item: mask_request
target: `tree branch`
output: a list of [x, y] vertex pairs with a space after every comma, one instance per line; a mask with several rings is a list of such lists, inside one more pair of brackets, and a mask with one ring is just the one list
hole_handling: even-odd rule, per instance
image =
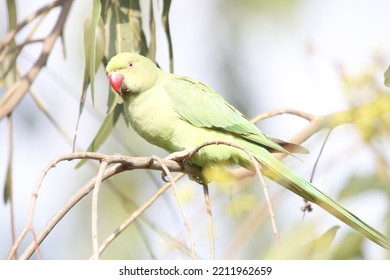
[[0, 101], [0, 119], [9, 114], [16, 107], [31, 85], [39, 73], [42, 68], [46, 65], [47, 60], [54, 45], [58, 36], [62, 33], [63, 28], [73, 0], [62, 0], [62, 9], [57, 21], [53, 29], [47, 38], [44, 39], [43, 44], [42, 51], [39, 57], [31, 69], [19, 80], [9, 89], [5, 95]]
[[55, 7], [59, 6], [63, 0], [57, 0], [39, 9], [30, 15], [26, 17], [23, 21], [16, 25], [6, 36], [0, 45], [0, 52], [3, 52], [4, 48], [6, 48], [11, 42], [15, 37], [19, 31], [32, 21], [42, 14], [46, 14], [52, 9]]
[[[107, 161], [111, 164], [118, 164], [113, 167], [106, 169], [102, 176], [101, 182], [116, 174], [125, 171], [137, 169], [147, 169], [163, 171], [162, 163], [172, 172], [182, 172], [196, 176], [200, 176], [200, 172], [199, 168], [190, 165], [184, 166], [177, 162], [170, 160], [160, 159], [160, 161], [153, 160], [153, 157], [131, 157], [120, 155], [107, 155], [98, 153], [84, 152], [67, 154], [57, 157], [48, 163], [41, 172], [36, 183], [30, 200], [29, 213], [26, 225], [19, 236], [14, 243], [7, 258], [10, 258], [16, 251], [22, 241], [32, 227], [32, 223], [34, 215], [35, 206], [41, 186], [42, 182], [49, 170], [56, 166], [59, 162], [80, 159], [87, 159], [100, 161]], [[91, 191], [97, 180], [96, 176], [83, 187], [67, 201], [64, 205], [50, 220], [41, 232], [37, 236], [37, 240], [25, 251], [30, 253], [24, 253], [21, 257], [28, 255], [29, 258], [32, 253], [31, 250], [35, 250], [36, 246], [35, 243], [40, 244], [47, 235], [65, 214], [84, 196]]]

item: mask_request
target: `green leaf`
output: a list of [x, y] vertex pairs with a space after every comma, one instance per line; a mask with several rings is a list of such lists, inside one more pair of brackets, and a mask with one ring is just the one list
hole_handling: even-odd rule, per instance
[[7, 203], [11, 198], [12, 200], [13, 184], [13, 157], [14, 135], [13, 131], [14, 131], [13, 119], [12, 114], [8, 114], [10, 115], [7, 115], [8, 127], [8, 138], [9, 142], [8, 147], [8, 157], [7, 164], [6, 179], [4, 185], [4, 190], [3, 195], [4, 203]]
[[7, 0], [8, 19], [9, 28], [7, 29], [9, 30], [13, 29], [16, 26], [17, 22], [17, 12], [15, 0]]
[[343, 188], [338, 197], [342, 199], [354, 197], [368, 191], [377, 190], [384, 191], [390, 195], [390, 189], [389, 187], [390, 183], [387, 178], [384, 178], [377, 173], [365, 176], [355, 176], [351, 177], [344, 188]]
[[89, 13], [84, 22], [84, 45], [85, 65], [83, 85], [83, 97], [85, 101], [85, 93], [89, 83], [91, 87], [91, 93], [93, 104], [94, 102], [94, 85], [95, 75], [103, 58], [105, 49], [105, 38], [104, 33], [105, 33], [103, 21], [100, 19], [101, 7], [100, 0], [94, 0], [91, 13]]
[[390, 87], [390, 65], [386, 71], [385, 70], [384, 76], [385, 80], [384, 81], [385, 86]]
[[[105, 31], [103, 22], [100, 16], [100, 12], [99, 7], [94, 7], [97, 5], [94, 5], [91, 12], [87, 16], [84, 21], [84, 42], [83, 40], [84, 49], [85, 65], [83, 78], [82, 91], [80, 99], [79, 108], [79, 112], [76, 124], [75, 133], [73, 141], [73, 151], [75, 150], [75, 146], [77, 135], [80, 118], [83, 110], [86, 98], [88, 86], [91, 85], [91, 92], [92, 102], [94, 105], [94, 85], [95, 75], [104, 57], [105, 47]], [[96, 1], [99, 2], [98, 6], [100, 5], [100, 1]]]
[[116, 46], [116, 53], [125, 52], [137, 52], [146, 55], [147, 53], [147, 48], [146, 39], [142, 29], [141, 14], [140, 6], [138, 1], [120, 1], [120, 4], [112, 5], [111, 7], [114, 20], [111, 24], [115, 24], [115, 34], [110, 34], [110, 38], [115, 38]]
[[[8, 89], [16, 82], [17, 76], [17, 72], [15, 60], [17, 58], [6, 56], [0, 64], [0, 86], [3, 86]], [[12, 143], [10, 143], [9, 150], [10, 148], [9, 158], [7, 164], [6, 178], [5, 178], [3, 195], [4, 203], [7, 203], [10, 198], [12, 191], [12, 161], [13, 163]], [[17, 24], [17, 12], [15, 0], [7, 0], [8, 24], [8, 31], [12, 30]], [[12, 126], [12, 119], [11, 114], [8, 117], [8, 122], [10, 122], [10, 126], [9, 130], [10, 136], [10, 141], [13, 141]], [[16, 44], [13, 38], [9, 45], [10, 47], [14, 47]]]
[[305, 259], [327, 259], [331, 257], [331, 245], [335, 237], [338, 230], [339, 230], [340, 226], [333, 226], [323, 234], [320, 236], [304, 245], [302, 249], [303, 252], [305, 252]]
[[174, 73], [174, 68], [173, 51], [173, 47], [171, 35], [170, 31], [169, 18], [169, 14], [171, 2], [171, 0], [164, 0], [163, 3], [162, 23], [167, 39], [168, 43], [169, 54], [170, 68], [170, 72], [173, 73]]
[[[339, 228], [339, 226], [334, 226], [318, 237], [315, 224], [311, 223], [303, 223], [288, 230], [283, 236], [281, 242], [272, 246], [270, 251], [265, 255], [265, 259], [300, 259], [298, 260], [307, 259], [330, 259], [332, 256], [333, 248], [332, 243]], [[316, 238], [311, 239], [312, 235]]]
[[[12, 179], [12, 153], [10, 153], [10, 157], [7, 164], [6, 181], [5, 179], [4, 190], [3, 195], [4, 203], [7, 203], [9, 200], [11, 196], [13, 184], [11, 183], [13, 182]], [[9, 147], [9, 149], [12, 149], [12, 147]]]
[[122, 0], [120, 1], [102, 1], [102, 17], [105, 27], [106, 39], [106, 48], [105, 55], [108, 60], [117, 53], [122, 52], [138, 52], [143, 55], [147, 56], [148, 52], [148, 49], [145, 36], [142, 29], [141, 18], [141, 13], [139, 1], [128, 1]]
[[[100, 147], [106, 140], [111, 133], [117, 122], [119, 118], [119, 116], [123, 114], [123, 104], [113, 103], [113, 105], [110, 109], [107, 115], [95, 137], [90, 145], [87, 150], [89, 152], [93, 152], [99, 149]], [[82, 166], [86, 161], [87, 160], [82, 160], [76, 165], [76, 169]]]
[[[8, 89], [14, 84], [17, 78], [16, 64], [15, 62], [17, 53], [14, 55], [11, 54], [4, 57], [0, 64], [0, 86], [4, 86]], [[7, 0], [8, 31], [12, 30], [16, 26], [17, 22], [17, 12], [15, 0]], [[13, 38], [8, 46], [11, 48], [16, 46], [15, 40]]]
[[103, 0], [99, 1], [101, 2], [102, 9], [101, 10], [101, 17], [104, 23], [106, 23], [108, 14], [109, 10], [110, 12], [110, 7], [112, 3], [112, 1], [110, 0]]
[[338, 247], [335, 247], [335, 251], [334, 254], [333, 259], [337, 260], [362, 259], [363, 257], [362, 250], [362, 246], [364, 239], [364, 237], [360, 234], [355, 232], [351, 232], [340, 242]]
[[156, 26], [154, 16], [153, 2], [150, 1], [150, 17], [149, 21], [150, 35], [149, 47], [147, 55], [147, 57], [153, 61], [154, 62], [156, 62]]
[[9, 177], [8, 172], [7, 170], [7, 175], [6, 180], [4, 184], [3, 199], [3, 200], [5, 204], [9, 201], [10, 197], [10, 193], [12, 185], [8, 182], [10, 182], [10, 175]]

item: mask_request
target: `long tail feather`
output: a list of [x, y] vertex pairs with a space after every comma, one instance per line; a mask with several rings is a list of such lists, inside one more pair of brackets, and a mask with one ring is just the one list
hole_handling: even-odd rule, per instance
[[332, 199], [313, 186], [312, 184], [305, 180], [272, 156], [268, 151], [262, 150], [255, 157], [259, 162], [268, 168], [266, 175], [276, 182], [280, 184], [298, 195], [316, 204], [349, 226], [358, 231], [366, 237], [385, 249], [390, 249], [390, 239], [364, 222], [355, 215], [340, 205]]

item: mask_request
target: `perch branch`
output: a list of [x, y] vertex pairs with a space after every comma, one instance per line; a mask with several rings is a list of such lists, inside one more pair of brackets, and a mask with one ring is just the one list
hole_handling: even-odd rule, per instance
[[[113, 155], [109, 156], [99, 153], [83, 152], [67, 154], [57, 157], [48, 163], [41, 172], [36, 183], [30, 200], [29, 213], [26, 225], [14, 243], [7, 258], [10, 258], [16, 251], [22, 241], [32, 227], [32, 223], [36, 202], [42, 182], [49, 170], [53, 168], [60, 162], [78, 159], [87, 159], [101, 161], [108, 160], [112, 163], [119, 163], [115, 168], [111, 167], [104, 172], [104, 180], [116, 174], [127, 170], [140, 169], [163, 170], [161, 164], [162, 162], [172, 172], [182, 172], [199, 176], [200, 172], [198, 168], [189, 165], [184, 167], [176, 161], [161, 159], [161, 162], [151, 161], [150, 158], [133, 157], [129, 157], [121, 155]], [[37, 235], [37, 243], [40, 244], [47, 235], [64, 215], [84, 196], [89, 192], [96, 182], [96, 178], [93, 178], [86, 186], [88, 191], [84, 194], [85, 187], [75, 194], [49, 221], [41, 232], [41, 233]], [[88, 189], [91, 183], [92, 187]], [[112, 174], [109, 172], [115, 172]], [[34, 246], [35, 243], [31, 245]]]

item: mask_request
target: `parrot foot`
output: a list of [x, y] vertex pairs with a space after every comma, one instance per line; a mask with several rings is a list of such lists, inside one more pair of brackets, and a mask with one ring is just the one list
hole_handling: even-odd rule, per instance
[[[194, 150], [194, 149], [189, 148], [191, 149], [186, 149], [181, 151], [175, 152], [171, 154], [164, 158], [164, 159], [168, 160], [172, 160], [178, 162], [180, 162], [184, 164], [188, 163], [188, 161], [189, 157], [193, 154]], [[207, 184], [208, 182], [209, 181], [202, 177], [204, 176], [198, 175], [188, 175], [190, 180], [194, 181], [201, 185]], [[166, 177], [166, 173], [163, 171], [161, 174], [162, 180], [166, 182], [169, 182]]]
[[[172, 160], [177, 162], [181, 162], [189, 156], [189, 154], [194, 150], [190, 149], [186, 149], [178, 152], [175, 152], [171, 154], [164, 158], [166, 160]], [[161, 173], [161, 177], [164, 182], [168, 182], [170, 181], [166, 178], [167, 176], [166, 172], [162, 171]]]
[[171, 181], [168, 179], [167, 180], [167, 175], [165, 171], [161, 171], [161, 179], [165, 182], [167, 183]]

